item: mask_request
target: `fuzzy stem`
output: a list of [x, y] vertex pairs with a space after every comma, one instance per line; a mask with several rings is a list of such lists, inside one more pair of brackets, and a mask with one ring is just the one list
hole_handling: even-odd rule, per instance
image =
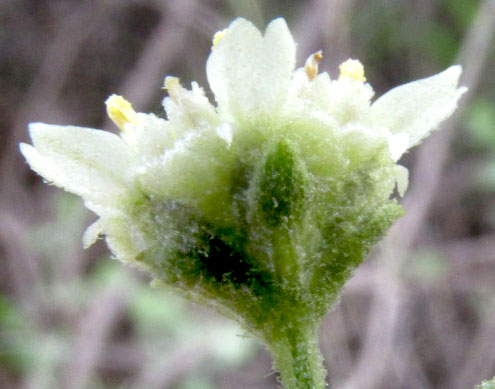
[[323, 365], [323, 358], [319, 349], [318, 342], [317, 330], [309, 327], [289, 327], [272, 338], [270, 348], [274, 361], [275, 367], [279, 371], [283, 385], [287, 389], [321, 389], [326, 387], [325, 381], [326, 371]]

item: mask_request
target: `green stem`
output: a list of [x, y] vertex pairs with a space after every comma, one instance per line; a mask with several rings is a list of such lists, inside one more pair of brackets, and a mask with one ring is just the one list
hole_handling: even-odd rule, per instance
[[278, 334], [271, 338], [271, 343], [270, 347], [276, 368], [279, 371], [283, 385], [287, 389], [321, 389], [326, 387], [325, 381], [326, 371], [323, 365], [323, 358], [319, 349], [318, 342], [317, 330], [305, 327], [291, 327]]

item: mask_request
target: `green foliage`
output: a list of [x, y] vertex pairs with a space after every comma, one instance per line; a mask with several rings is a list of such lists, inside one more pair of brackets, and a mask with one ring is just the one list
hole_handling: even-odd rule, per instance
[[200, 375], [194, 375], [190, 377], [183, 384], [178, 387], [178, 389], [214, 389], [214, 387], [204, 376]]
[[474, 145], [479, 149], [487, 151], [493, 151], [495, 148], [495, 111], [492, 100], [481, 99], [474, 100], [469, 107], [465, 121], [467, 129]]
[[129, 308], [129, 315], [132, 321], [136, 326], [140, 336], [151, 338], [162, 336], [166, 333], [185, 333], [189, 334], [194, 332], [194, 326], [190, 319], [190, 314], [183, 300], [167, 292], [154, 290], [144, 285], [137, 289], [132, 298]]
[[428, 285], [433, 285], [441, 280], [447, 273], [447, 267], [444, 259], [440, 253], [434, 250], [423, 249], [425, 250], [419, 250], [415, 253], [414, 257], [410, 259], [407, 271], [408, 275], [412, 276], [417, 282]]
[[8, 368], [8, 370], [18, 373], [28, 370], [36, 361], [35, 355], [30, 347], [30, 341], [34, 340], [34, 334], [33, 330], [25, 319], [18, 310], [15, 305], [6, 298], [0, 295], [0, 364]]
[[480, 4], [479, 0], [466, 1], [452, 0], [439, 0], [440, 7], [440, 11], [451, 17], [455, 23], [456, 27], [463, 30], [468, 28], [471, 24]]
[[479, 187], [486, 191], [495, 191], [495, 159], [487, 159], [481, 167], [478, 173], [477, 179], [477, 183]]
[[423, 34], [422, 35], [423, 42], [428, 42], [426, 47], [430, 51], [431, 55], [435, 62], [442, 66], [447, 66], [453, 62], [458, 50], [458, 39], [457, 35], [450, 26], [438, 23], [432, 23], [427, 31], [422, 30]]
[[[394, 80], [399, 74], [396, 69], [402, 66], [408, 68], [415, 64], [417, 70], [429, 66], [445, 67], [453, 62], [458, 52], [462, 36], [470, 25], [475, 15], [480, 1], [438, 0], [430, 7], [415, 6], [415, 2], [401, 2], [389, 0], [368, 3], [362, 7], [356, 7], [353, 14], [351, 30], [356, 46], [362, 50], [361, 57], [374, 64], [374, 68], [378, 70], [376, 74], [372, 74], [374, 81], [385, 73]], [[405, 65], [404, 60], [408, 56], [412, 57], [409, 63]], [[414, 18], [408, 17], [412, 11], [416, 14]], [[416, 12], [420, 7], [423, 12]]]
[[475, 386], [475, 388], [473, 389], [495, 389], [495, 376], [492, 380], [488, 380], [484, 381], [479, 385]]
[[484, 158], [480, 160], [476, 177], [476, 183], [479, 190], [486, 191], [495, 191], [495, 185], [495, 111], [491, 100], [484, 98], [479, 98], [470, 105], [466, 116], [465, 123], [472, 146], [477, 152], [481, 151]]

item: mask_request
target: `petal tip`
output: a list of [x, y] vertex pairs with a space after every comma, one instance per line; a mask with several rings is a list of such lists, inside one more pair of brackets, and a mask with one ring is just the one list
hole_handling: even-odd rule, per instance
[[274, 19], [267, 25], [267, 29], [272, 28], [281, 28], [289, 30], [288, 26], [285, 19], [282, 17], [278, 17]]
[[256, 30], [259, 32], [259, 30], [253, 23], [246, 19], [241, 17], [238, 17], [232, 21], [228, 27], [226, 32], [228, 33], [233, 31], [239, 28], [243, 28], [243, 27]]
[[462, 73], [462, 66], [460, 65], [453, 65], [448, 68], [439, 74], [442, 75], [447, 79], [451, 80], [452, 84], [456, 87], [457, 87]]
[[29, 154], [34, 150], [34, 147], [29, 144], [24, 143], [20, 143], [19, 145], [19, 149], [22, 155], [27, 159]]
[[447, 68], [445, 72], [448, 72], [452, 74], [453, 76], [460, 77], [460, 76], [462, 72], [462, 66], [458, 64], [454, 65], [453, 65], [448, 68]]
[[102, 219], [100, 218], [88, 227], [84, 233], [83, 236], [82, 240], [83, 244], [83, 248], [86, 249], [92, 246], [100, 237], [104, 232], [103, 229], [102, 223]]
[[295, 44], [295, 43], [289, 28], [284, 18], [278, 17], [270, 22], [267, 26], [264, 34], [265, 38], [267, 37], [274, 36], [281, 40], [290, 40], [291, 44]]

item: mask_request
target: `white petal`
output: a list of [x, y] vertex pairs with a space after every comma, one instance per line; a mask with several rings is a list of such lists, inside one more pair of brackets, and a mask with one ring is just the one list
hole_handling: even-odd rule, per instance
[[127, 146], [118, 136], [107, 132], [92, 129], [64, 126], [55, 126], [38, 123], [32, 123], [29, 127], [34, 147], [26, 144], [20, 144], [21, 151], [26, 158], [31, 167], [48, 181], [88, 200], [95, 201], [105, 198], [109, 198], [117, 191], [121, 191], [126, 182], [126, 174], [130, 167]]
[[330, 93], [331, 81], [329, 75], [326, 73], [319, 73], [314, 79], [309, 80], [304, 68], [300, 68], [295, 70], [289, 86], [288, 98], [284, 108], [285, 110], [284, 115], [290, 115], [294, 110], [301, 111], [301, 113], [305, 114], [306, 109], [316, 107], [327, 111], [330, 104]]
[[83, 238], [83, 246], [85, 249], [90, 247], [91, 246], [98, 240], [99, 236], [103, 234], [103, 225], [102, 220], [100, 217], [98, 220], [93, 223], [88, 227], [84, 233]]
[[120, 137], [110, 132], [82, 127], [50, 125], [42, 123], [31, 123], [29, 126], [30, 135], [34, 146], [40, 153], [49, 156], [58, 156], [73, 159], [83, 164], [94, 166], [110, 172], [122, 171], [130, 164], [127, 147]]
[[225, 35], [215, 48], [213, 48], [207, 62], [206, 68], [208, 80], [211, 88], [220, 107], [224, 109], [235, 109], [234, 106], [241, 104], [241, 100], [236, 102], [236, 96], [240, 94], [238, 90], [247, 89], [250, 85], [251, 72], [254, 70], [255, 65], [253, 56], [257, 54], [258, 48], [262, 43], [262, 36], [258, 29], [251, 23], [243, 19], [236, 19], [229, 27]]
[[461, 72], [461, 66], [453, 66], [439, 74], [394, 88], [376, 101], [372, 106], [372, 117], [375, 125], [387, 127], [393, 134], [405, 133], [409, 138], [409, 148], [417, 144], [433, 130], [444, 120], [452, 114], [456, 107], [458, 99], [465, 92], [466, 88], [457, 88], [458, 82]]
[[[169, 96], [164, 98], [162, 102], [167, 114], [168, 121], [176, 128], [183, 128], [183, 130], [188, 130], [192, 127], [202, 127], [206, 125], [214, 125], [218, 124], [219, 119], [214, 107], [209, 101], [205, 94], [203, 89], [195, 82], [191, 82], [191, 90], [182, 87], [177, 78], [171, 77], [167, 77], [165, 83]], [[175, 82], [168, 83], [169, 79], [174, 79]]]
[[409, 172], [407, 168], [403, 166], [399, 165], [395, 165], [395, 175], [397, 186], [397, 190], [400, 196], [403, 197], [408, 186], [409, 182]]
[[233, 139], [233, 132], [232, 127], [229, 122], [225, 122], [216, 127], [216, 131], [217, 135], [226, 142], [229, 148], [231, 144]]
[[390, 152], [394, 161], [398, 160], [410, 146], [410, 141], [408, 133], [401, 132], [388, 137], [388, 144]]
[[130, 150], [133, 154], [134, 161], [145, 162], [162, 154], [168, 149], [172, 147], [175, 141], [180, 137], [181, 133], [174, 130], [170, 122], [151, 114], [137, 113], [137, 122], [129, 124], [128, 130], [121, 133], [121, 137], [127, 144]]
[[246, 120], [254, 120], [260, 115], [273, 115], [276, 111], [286, 100], [290, 81], [295, 63], [295, 44], [286, 24], [283, 19], [277, 19], [271, 22], [267, 28], [264, 38], [254, 25], [243, 19], [237, 19], [231, 25], [222, 39], [212, 51], [207, 63], [207, 72], [208, 80], [217, 100], [220, 110]]

